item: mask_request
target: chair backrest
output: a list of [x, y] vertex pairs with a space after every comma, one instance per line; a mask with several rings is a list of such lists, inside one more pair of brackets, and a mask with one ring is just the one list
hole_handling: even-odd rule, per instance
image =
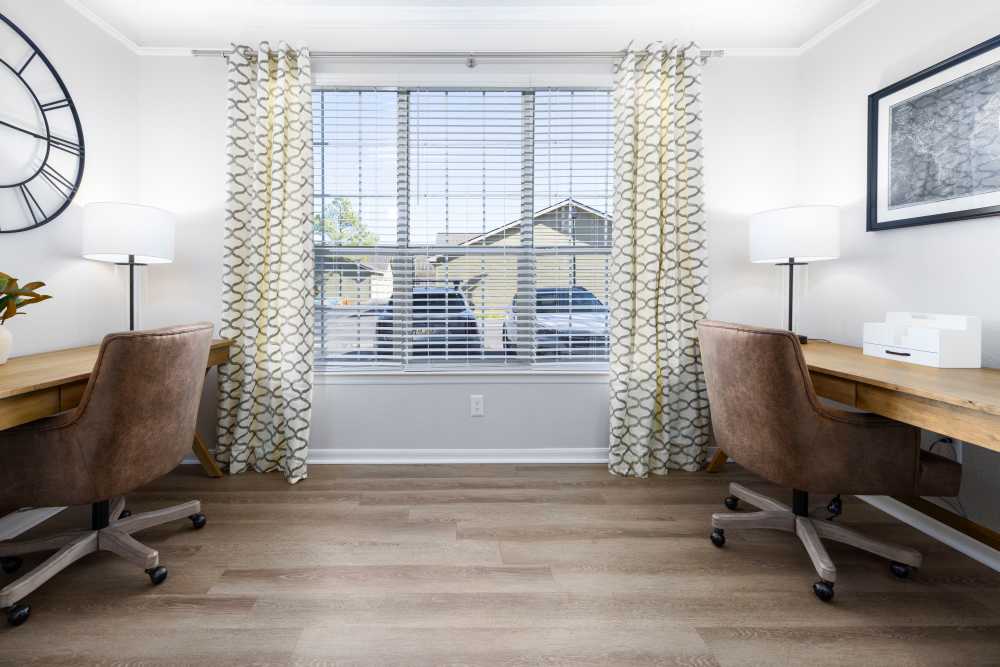
[[104, 338], [95, 367], [73, 419], [67, 426], [89, 469], [84, 473], [90, 477], [96, 500], [124, 494], [171, 471], [191, 449], [212, 337], [212, 326], [208, 322], [153, 330], [110, 334]]
[[826, 452], [817, 452], [813, 446], [823, 415], [823, 410], [815, 393], [797, 336], [790, 332], [703, 320], [697, 326], [715, 439], [719, 447], [746, 468], [778, 484], [808, 488], [808, 471], [813, 469]]

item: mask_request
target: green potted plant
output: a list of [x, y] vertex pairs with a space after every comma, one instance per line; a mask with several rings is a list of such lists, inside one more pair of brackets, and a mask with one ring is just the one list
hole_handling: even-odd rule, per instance
[[23, 314], [23, 310], [26, 306], [52, 298], [50, 295], [39, 294], [36, 290], [44, 286], [43, 282], [30, 282], [23, 286], [18, 286], [18, 280], [0, 271], [0, 365], [6, 363], [10, 353], [13, 338], [9, 328], [5, 325], [8, 320], [17, 315]]

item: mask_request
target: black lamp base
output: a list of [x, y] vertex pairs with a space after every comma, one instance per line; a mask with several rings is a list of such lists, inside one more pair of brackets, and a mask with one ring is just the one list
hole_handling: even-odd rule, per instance
[[[777, 264], [777, 266], [788, 266], [789, 275], [788, 284], [788, 331], [794, 333], [793, 322], [794, 277], [794, 268], [797, 266], [807, 266], [808, 262], [796, 262], [794, 257], [789, 257], [787, 262]], [[804, 335], [798, 334], [800, 344], [808, 344], [808, 337]]]
[[128, 262], [119, 262], [118, 265], [129, 267], [129, 331], [135, 331], [134, 312], [134, 280], [135, 266], [145, 266], [145, 263], [136, 263], [134, 255], [129, 255]]

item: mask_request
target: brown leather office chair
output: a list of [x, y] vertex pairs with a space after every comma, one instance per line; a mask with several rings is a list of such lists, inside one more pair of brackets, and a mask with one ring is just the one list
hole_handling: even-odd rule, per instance
[[199, 529], [206, 523], [197, 500], [165, 509], [132, 515], [125, 510], [124, 495], [174, 469], [191, 448], [212, 334], [212, 324], [204, 323], [156, 330], [106, 335], [98, 358], [79, 405], [75, 409], [0, 433], [0, 514], [24, 506], [49, 507], [92, 504], [92, 528], [32, 540], [0, 542], [3, 569], [9, 573], [20, 567], [20, 555], [41, 551], [56, 550], [47, 560], [0, 591], [0, 608], [7, 608], [8, 622], [18, 626], [29, 618], [30, 607], [21, 601], [50, 578], [83, 556], [101, 550], [110, 551], [144, 568], [154, 585], [162, 583], [167, 575], [156, 550], [140, 544], [130, 534], [186, 516]]
[[750, 513], [719, 513], [712, 516], [712, 543], [721, 548], [725, 543], [725, 529], [767, 528], [792, 532], [802, 541], [821, 579], [813, 585], [815, 594], [823, 601], [832, 600], [836, 570], [820, 538], [843, 542], [889, 559], [892, 573], [903, 578], [922, 563], [919, 551], [871, 538], [831, 521], [809, 517], [808, 492], [914, 496], [955, 496], [960, 489], [961, 465], [920, 449], [919, 429], [874, 415], [837, 410], [822, 404], [816, 396], [798, 338], [790, 332], [703, 320], [697, 325], [715, 438], [720, 448], [749, 470], [774, 483], [794, 489], [792, 507], [733, 483], [725, 505], [733, 510], [741, 500], [762, 510]]

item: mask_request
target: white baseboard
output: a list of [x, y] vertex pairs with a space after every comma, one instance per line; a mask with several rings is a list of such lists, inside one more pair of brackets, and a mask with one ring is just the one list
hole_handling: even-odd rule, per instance
[[1000, 551], [980, 542], [889, 496], [881, 496], [863, 495], [858, 498], [943, 543], [1000, 573]]
[[[608, 464], [608, 447], [568, 448], [544, 448], [460, 449], [456, 448], [436, 449], [330, 449], [310, 448], [307, 460], [309, 465], [338, 464], [469, 464], [510, 463], [514, 464], [573, 463]], [[197, 458], [190, 456], [184, 459], [183, 464], [198, 464]]]
[[[310, 448], [307, 464], [458, 464], [512, 463], [516, 464], [575, 463], [608, 464], [608, 447], [567, 447], [562, 448], [543, 448], [461, 449], [452, 448], [440, 449], [336, 449]], [[190, 454], [181, 464], [198, 464], [198, 460]], [[708, 459], [712, 458], [717, 448], [709, 447]]]
[[539, 464], [544, 463], [608, 463], [608, 451], [606, 447], [590, 448], [548, 448], [458, 449], [452, 448], [440, 449], [310, 449], [307, 463], [314, 464], [452, 464], [507, 463]]

